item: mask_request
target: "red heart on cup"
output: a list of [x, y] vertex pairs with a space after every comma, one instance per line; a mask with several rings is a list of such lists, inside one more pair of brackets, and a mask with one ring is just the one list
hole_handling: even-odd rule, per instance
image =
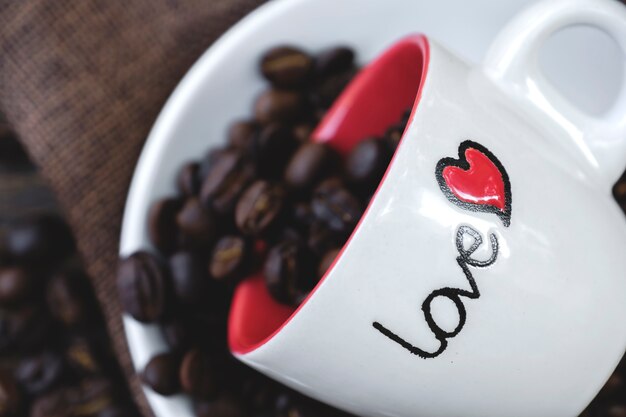
[[436, 174], [440, 187], [448, 199], [455, 204], [467, 210], [489, 212], [496, 214], [501, 218], [505, 226], [510, 225], [511, 203], [510, 183], [506, 171], [498, 159], [486, 147], [471, 141], [464, 141], [459, 148], [459, 159], [445, 158], [438, 162]]

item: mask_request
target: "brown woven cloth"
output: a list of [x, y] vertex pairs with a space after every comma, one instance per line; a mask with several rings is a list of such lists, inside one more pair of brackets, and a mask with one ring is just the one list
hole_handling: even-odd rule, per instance
[[94, 282], [116, 350], [141, 410], [146, 417], [151, 414], [132, 370], [120, 320], [121, 310], [116, 297], [115, 274], [120, 224], [129, 182], [137, 159], [147, 134], [165, 100], [189, 67], [222, 32], [261, 2], [261, 0], [138, 0], [130, 1], [108, 0], [0, 0], [0, 106], [56, 194], [76, 233], [80, 249]]

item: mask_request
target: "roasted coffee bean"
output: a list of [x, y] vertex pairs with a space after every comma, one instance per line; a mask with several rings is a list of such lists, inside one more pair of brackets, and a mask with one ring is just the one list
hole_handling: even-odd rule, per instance
[[188, 349], [192, 344], [194, 339], [192, 335], [196, 333], [196, 331], [188, 320], [172, 319], [162, 323], [161, 329], [165, 340], [172, 351], [181, 352]]
[[396, 124], [387, 129], [387, 130], [383, 139], [392, 153], [398, 146], [400, 142], [405, 128], [404, 124]]
[[323, 277], [334, 262], [341, 250], [340, 248], [336, 248], [329, 251], [323, 256], [319, 264], [318, 269], [318, 276], [320, 280]]
[[262, 129], [259, 133], [256, 139], [256, 145], [254, 157], [256, 163], [257, 173], [260, 177], [265, 178], [276, 179], [281, 177], [288, 161], [298, 146], [298, 144], [290, 128], [279, 124], [270, 124]]
[[606, 412], [606, 417], [626, 417], [626, 405], [614, 405], [609, 408]]
[[301, 50], [291, 46], [280, 46], [267, 51], [261, 58], [260, 66], [261, 72], [266, 79], [273, 85], [280, 88], [294, 88], [299, 87], [306, 83], [311, 73], [313, 66], [313, 58]]
[[205, 268], [197, 257], [194, 257], [190, 252], [182, 251], [173, 255], [169, 261], [173, 289], [178, 301], [187, 305], [195, 305], [204, 302], [209, 288], [209, 279]]
[[218, 214], [225, 215], [229, 213], [233, 210], [238, 198], [246, 187], [254, 178], [254, 166], [245, 156], [238, 152], [230, 150], [220, 155], [204, 180], [200, 193], [200, 198], [203, 204], [207, 207], [211, 207]]
[[200, 182], [200, 187], [202, 184], [210, 172], [223, 155], [232, 151], [224, 148], [213, 148], [207, 153], [200, 163], [199, 168], [198, 174], [198, 178]]
[[196, 196], [199, 192], [201, 183], [199, 174], [200, 168], [200, 164], [192, 162], [184, 165], [178, 174], [177, 183], [178, 189], [183, 195], [188, 196]]
[[304, 97], [301, 92], [293, 91], [272, 89], [268, 89], [257, 97], [254, 105], [255, 117], [258, 122], [262, 124], [276, 123], [288, 123], [293, 122], [303, 115], [306, 108], [306, 102]]
[[287, 416], [289, 409], [294, 407], [297, 403], [297, 399], [295, 393], [291, 391], [283, 391], [278, 394], [275, 400], [274, 406], [274, 410], [277, 415], [283, 416]]
[[87, 277], [80, 270], [64, 270], [54, 274], [47, 285], [46, 296], [48, 307], [53, 317], [69, 327], [74, 327], [87, 323], [93, 316], [93, 307], [96, 301], [92, 295], [92, 291]]
[[347, 178], [363, 191], [367, 192], [375, 189], [383, 176], [391, 158], [391, 154], [388, 148], [384, 142], [376, 138], [371, 138], [362, 141], [354, 147], [347, 157], [345, 165]]
[[124, 405], [109, 405], [104, 409], [99, 412], [96, 417], [139, 417], [139, 414], [133, 410], [130, 406]]
[[256, 373], [252, 373], [249, 377], [246, 378], [242, 386], [242, 398], [248, 406], [249, 411], [253, 413], [261, 413], [271, 410], [275, 402], [278, 391], [278, 384]]
[[178, 393], [180, 389], [178, 374], [179, 372], [180, 360], [177, 354], [168, 353], [164, 353], [153, 357], [147, 364], [141, 374], [141, 378], [144, 384], [157, 393], [166, 396], [172, 395]]
[[169, 287], [169, 274], [161, 262], [154, 255], [139, 251], [121, 261], [118, 270], [118, 290], [121, 302], [126, 312], [141, 322], [150, 322], [155, 321], [162, 317], [167, 308]]
[[333, 74], [320, 80], [317, 84], [311, 96], [311, 99], [314, 104], [324, 109], [328, 109], [354, 77], [356, 74], [356, 70], [352, 69], [334, 74]]
[[279, 302], [287, 304], [294, 304], [300, 302], [315, 285], [313, 261], [311, 254], [301, 241], [293, 240], [287, 240], [271, 248], [267, 255], [263, 270], [268, 290], [273, 297]]
[[32, 352], [41, 348], [44, 344], [50, 346], [56, 343], [58, 338], [57, 328], [52, 321], [49, 313], [38, 306], [27, 305], [17, 310], [4, 313], [0, 311], [0, 353], [4, 352], [13, 351], [24, 353]]
[[222, 237], [217, 243], [214, 248], [209, 263], [209, 270], [211, 277], [219, 281], [224, 281], [235, 282], [240, 278], [242, 278], [244, 274], [250, 266], [252, 254], [252, 249], [248, 240], [239, 236], [230, 235]]
[[24, 358], [18, 365], [15, 371], [15, 376], [17, 380], [27, 393], [31, 395], [38, 395], [48, 391], [61, 381], [65, 375], [65, 365], [61, 357], [54, 353], [48, 351], [32, 357]]
[[282, 212], [286, 196], [286, 192], [284, 188], [278, 184], [261, 180], [255, 182], [246, 189], [238, 201], [235, 212], [235, 221], [240, 231], [246, 235], [253, 236], [260, 236], [276, 223]]
[[65, 349], [65, 360], [69, 368], [73, 370], [75, 374], [82, 376], [87, 375], [91, 375], [106, 371], [105, 367], [108, 365], [106, 358], [105, 352], [103, 352], [104, 346], [98, 344], [84, 337], [73, 337], [68, 343]]
[[6, 240], [7, 248], [12, 258], [23, 264], [41, 266], [62, 261], [74, 251], [74, 240], [70, 230], [63, 220], [57, 216], [53, 215], [40, 215], [38, 217], [21, 222], [13, 226], [9, 231]]
[[170, 253], [175, 250], [178, 239], [177, 215], [182, 206], [182, 201], [175, 198], [165, 198], [155, 202], [151, 207], [148, 216], [148, 234], [153, 244], [163, 253]]
[[32, 273], [23, 268], [15, 267], [0, 268], [0, 306], [5, 307], [14, 307], [24, 302], [33, 292], [36, 279]]
[[292, 133], [297, 142], [301, 144], [306, 142], [310, 140], [312, 134], [314, 129], [312, 125], [308, 123], [299, 123], [292, 128]]
[[190, 197], [185, 203], [176, 216], [176, 223], [180, 231], [185, 245], [194, 248], [204, 248], [210, 245], [214, 240], [216, 236], [216, 221], [213, 214], [207, 208], [203, 206], [198, 198]]
[[254, 148], [257, 134], [258, 134], [259, 126], [257, 122], [252, 120], [240, 120], [231, 124], [229, 128], [227, 137], [229, 146], [242, 151], [245, 153], [250, 153], [254, 152]]
[[344, 232], [345, 233], [338, 232], [329, 228], [326, 224], [318, 220], [316, 220], [310, 225], [307, 237], [307, 246], [314, 254], [320, 257], [332, 249], [342, 246], [349, 234]]
[[310, 204], [301, 201], [294, 204], [291, 208], [291, 213], [290, 220], [294, 226], [299, 230], [307, 230], [315, 220], [315, 216], [314, 214]]
[[327, 145], [315, 143], [306, 143], [301, 145], [292, 157], [287, 166], [284, 179], [288, 186], [294, 189], [305, 190], [311, 187], [324, 177], [330, 176], [334, 173], [338, 158], [335, 152]]
[[31, 406], [30, 417], [74, 417], [71, 403], [68, 397], [68, 388], [61, 388], [42, 396], [36, 398]]
[[210, 353], [197, 349], [193, 349], [186, 353], [182, 361], [180, 369], [180, 383], [183, 390], [194, 398], [201, 399], [213, 399], [217, 394], [220, 387], [220, 375], [223, 371], [220, 366]]
[[313, 198], [311, 204], [311, 208], [317, 219], [326, 224], [329, 228], [338, 232], [348, 233], [352, 231], [361, 217], [362, 211], [361, 203], [345, 188], [332, 181], [326, 181], [319, 185], [314, 192]]
[[0, 267], [2, 267], [11, 266], [12, 262], [10, 254], [7, 247], [6, 239], [6, 235], [0, 230]]
[[70, 390], [69, 398], [72, 408], [72, 417], [87, 417], [98, 416], [110, 406], [114, 404], [117, 395], [116, 390], [112, 382], [107, 379], [100, 377], [93, 377], [81, 381], [80, 385], [71, 391]]
[[200, 401], [196, 403], [195, 407], [196, 417], [244, 417], [248, 415], [243, 407], [242, 401], [230, 395], [223, 394], [216, 401]]
[[328, 49], [321, 52], [315, 57], [315, 73], [317, 77], [322, 77], [346, 71], [352, 69], [354, 65], [354, 53], [351, 48], [344, 46], [339, 46]]
[[13, 376], [9, 373], [3, 370], [0, 370], [0, 417], [17, 417], [23, 409], [23, 396]]

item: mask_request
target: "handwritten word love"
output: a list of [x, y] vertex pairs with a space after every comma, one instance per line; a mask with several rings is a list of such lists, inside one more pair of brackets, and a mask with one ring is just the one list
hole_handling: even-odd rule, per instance
[[[437, 289], [430, 293], [423, 302], [421, 307], [426, 323], [439, 343], [439, 347], [432, 352], [413, 345], [378, 322], [372, 322], [373, 327], [385, 336], [413, 354], [425, 359], [435, 358], [443, 353], [448, 347], [448, 340], [458, 335], [466, 324], [467, 314], [465, 306], [461, 297], [474, 300], [480, 298], [480, 292], [470, 268], [485, 268], [494, 264], [498, 258], [499, 246], [497, 236], [491, 232], [488, 237], [491, 251], [490, 257], [484, 261], [473, 257], [474, 253], [479, 249], [484, 242], [483, 234], [469, 226], [463, 225], [457, 228], [455, 243], [458, 254], [456, 261], [468, 282], [471, 290], [448, 287]], [[435, 174], [441, 190], [450, 202], [465, 210], [497, 214], [505, 227], [510, 225], [512, 206], [511, 189], [508, 174], [499, 160], [486, 147], [471, 141], [465, 141], [459, 147], [459, 159], [443, 158], [438, 162]], [[447, 330], [438, 323], [432, 312], [433, 302], [439, 299], [447, 299], [452, 302], [458, 312], [458, 322], [453, 330]], [[471, 245], [466, 250], [465, 243], [469, 238]]]
[[[456, 336], [463, 328], [466, 322], [466, 310], [461, 297], [477, 300], [480, 296], [480, 292], [469, 267], [484, 268], [495, 263], [498, 253], [498, 241], [496, 235], [492, 233], [489, 236], [491, 247], [491, 255], [489, 259], [483, 260], [474, 259], [472, 255], [483, 243], [482, 235], [474, 229], [468, 226], [462, 226], [457, 230], [456, 244], [459, 255], [456, 259], [470, 286], [471, 290], [446, 287], [434, 291], [422, 302], [422, 309], [426, 322], [440, 344], [439, 348], [433, 352], [429, 352], [414, 346], [398, 335], [394, 333], [378, 322], [374, 322], [373, 326], [383, 334], [412, 353], [425, 359], [439, 356], [448, 346], [448, 339]], [[451, 331], [446, 330], [438, 324], [431, 311], [433, 301], [440, 297], [447, 298], [455, 304], [459, 317], [459, 321], [456, 327]], [[472, 238], [473, 242], [468, 249], [463, 248], [466, 234]]]

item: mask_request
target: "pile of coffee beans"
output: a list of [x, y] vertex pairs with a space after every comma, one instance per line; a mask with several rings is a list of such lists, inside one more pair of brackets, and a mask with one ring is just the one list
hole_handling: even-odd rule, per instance
[[367, 138], [345, 159], [329, 146], [312, 142], [309, 136], [329, 107], [357, 71], [352, 50], [345, 47], [333, 47], [313, 56], [295, 47], [281, 46], [268, 51], [260, 60], [260, 73], [268, 81], [268, 88], [255, 99], [252, 119], [236, 121], [230, 127], [223, 147], [211, 149], [201, 161], [191, 161], [181, 168], [177, 181], [179, 194], [157, 201], [151, 208], [148, 220], [150, 238], [159, 253], [138, 252], [120, 261], [118, 283], [121, 300], [126, 312], [141, 322], [160, 323], [171, 351], [153, 357], [140, 374], [144, 383], [158, 394], [167, 395], [183, 392], [193, 397], [198, 416], [288, 415], [293, 417], [306, 412], [336, 416], [339, 412], [296, 394], [240, 364], [231, 356], [226, 343], [226, 321], [233, 289], [240, 280], [253, 272], [263, 272], [269, 291], [278, 302], [293, 305], [300, 303], [325, 272], [356, 225], [388, 164], [406, 123], [407, 115], [403, 116], [384, 138]]
[[131, 417], [137, 414], [113, 355], [109, 348], [110, 344], [91, 286], [76, 257], [73, 238], [66, 224], [58, 216], [45, 214], [11, 224], [6, 232], [0, 234], [0, 417]]
[[[165, 396], [183, 392], [192, 397], [198, 417], [221, 417], [268, 416], [295, 417], [308, 415], [341, 416], [345, 414], [293, 392], [238, 363], [229, 353], [226, 340], [226, 322], [232, 292], [239, 281], [252, 273], [263, 272], [269, 292], [278, 302], [294, 306], [301, 302], [324, 274], [355, 227], [382, 177], [399, 142], [409, 116], [408, 110], [382, 137], [365, 138], [345, 157], [328, 146], [310, 141], [311, 133], [335, 99], [357, 72], [352, 49], [335, 46], [314, 56], [294, 46], [279, 46], [266, 52], [260, 59], [259, 73], [269, 84], [252, 105], [252, 118], [233, 122], [226, 135], [225, 146], [209, 150], [202, 160], [189, 162], [181, 168], [177, 178], [178, 194], [154, 202], [147, 219], [150, 237], [157, 252], [139, 251], [120, 261], [118, 283], [121, 300], [126, 312], [140, 322], [160, 324], [170, 350], [152, 358], [141, 372], [142, 381], [152, 390]], [[584, 416], [626, 416], [624, 383], [616, 372], [597, 401], [585, 412]]]

